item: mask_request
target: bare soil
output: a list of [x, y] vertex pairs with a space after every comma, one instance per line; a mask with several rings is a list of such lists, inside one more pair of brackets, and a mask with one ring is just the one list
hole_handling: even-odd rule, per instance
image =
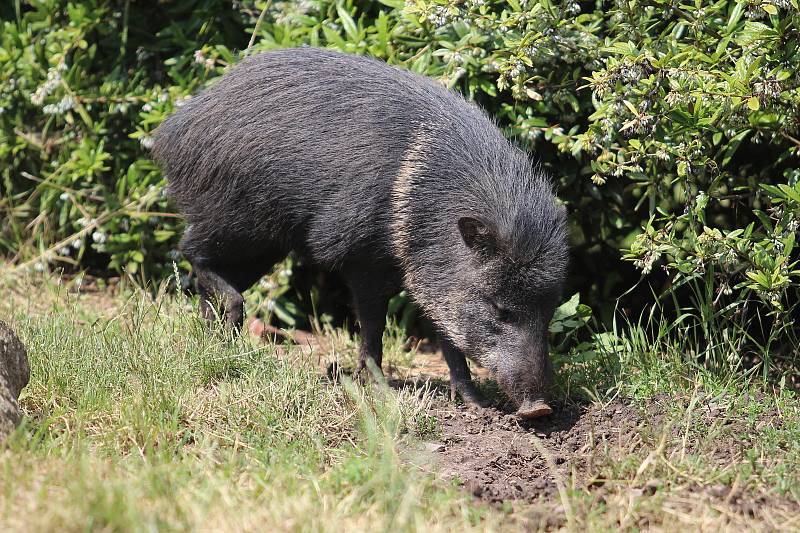
[[[691, 409], [690, 419], [709, 429], [706, 438], [689, 437], [686, 428], [665, 414], [678, 399], [662, 396], [643, 404], [618, 399], [607, 404], [553, 404], [554, 414], [531, 421], [520, 421], [511, 404], [484, 409], [455, 405], [448, 398], [448, 369], [440, 353], [427, 345], [415, 345], [417, 351], [409, 367], [384, 366], [384, 372], [392, 387], [429, 387], [439, 392], [429, 414], [437, 418], [440, 434], [420, 450], [410, 453], [408, 460], [460, 486], [474, 497], [492, 505], [507, 506], [529, 505], [523, 527], [550, 530], [567, 525], [566, 501], [577, 491], [589, 499], [589, 507], [612, 505], [630, 509], [636, 499], [660, 495], [651, 499], [681, 517], [711, 512], [727, 516], [728, 526], [749, 528], [753, 524], [770, 524], [767, 529], [785, 529], [784, 524], [795, 524], [800, 516], [800, 502], [771, 492], [766, 486], [758, 489], [696, 479], [684, 473], [660, 471], [664, 479], [653, 473], [653, 464], [693, 454], [704, 463], [722, 470], [743, 462], [753, 439], [767, 426], [778, 427], [783, 423], [780, 413], [766, 413], [753, 420], [727, 418], [715, 398], [701, 398]], [[304, 352], [320, 354], [331, 353], [330, 338], [297, 331], [287, 338], [284, 332], [250, 323], [251, 335], [284, 337], [300, 346]], [[633, 524], [617, 524], [636, 528], [665, 527], [662, 512], [639, 513]], [[492, 384], [488, 371], [472, 366], [474, 378]], [[613, 479], [620, 462], [632, 462], [623, 479]], [[322, 368], [332, 363], [321, 358], [319, 362]], [[641, 478], [635, 471], [642, 468]]]
[[[558, 528], [568, 523], [564, 504], [569, 489], [581, 491], [597, 504], [622, 498], [629, 502], [661, 492], [670, 507], [688, 512], [696, 506], [705, 506], [734, 517], [733, 522], [769, 518], [778, 523], [794, 523], [800, 515], [800, 502], [767, 491], [718, 483], [695, 482], [683, 475], [664, 480], [648, 476], [629, 475], [626, 479], [608, 479], [614, 464], [631, 459], [634, 469], [641, 466], [660, 440], [665, 445], [658, 456], [670, 458], [682, 454], [695, 454], [707, 463], [715, 463], [721, 468], [742, 462], [744, 450], [750, 445], [747, 438], [755, 427], [780, 423], [780, 418], [774, 413], [763, 416], [754, 422], [734, 419], [720, 422], [724, 430], [711, 442], [700, 443], [682, 440], [682, 427], [673, 425], [666, 427], [666, 398], [657, 398], [642, 408], [622, 401], [614, 401], [606, 405], [560, 405], [550, 416], [528, 422], [518, 421], [511, 408], [485, 409], [456, 406], [441, 399], [431, 411], [441, 426], [441, 438], [425, 444], [430, 469], [461, 486], [475, 497], [494, 505], [535, 504], [529, 511], [529, 526], [544, 529]], [[720, 423], [718, 412], [702, 403], [695, 408], [705, 423]]]
[[442, 403], [433, 411], [442, 428], [442, 445], [437, 448], [439, 468], [449, 477], [457, 479], [475, 496], [491, 502], [518, 500], [533, 501], [558, 498], [557, 478], [565, 488], [567, 483], [582, 485], [592, 482], [591, 469], [594, 449], [602, 442], [615, 445], [635, 438], [639, 417], [635, 408], [616, 402], [606, 406], [561, 406], [550, 416], [528, 422], [521, 422], [511, 413], [496, 409], [468, 409]]
[[[688, 437], [683, 423], [670, 422], [667, 412], [679, 399], [660, 395], [643, 404], [618, 399], [607, 404], [553, 404], [553, 415], [530, 421], [522, 421], [514, 415], [514, 406], [508, 404], [486, 409], [456, 405], [448, 400], [448, 369], [440, 352], [425, 344], [416, 346], [416, 353], [409, 367], [395, 368], [387, 364], [383, 371], [393, 387], [428, 387], [439, 391], [430, 413], [437, 419], [441, 434], [435, 441], [425, 443], [423, 462], [437, 474], [460, 485], [475, 497], [493, 504], [523, 503], [546, 504], [559, 509], [562, 498], [559, 488], [585, 490], [602, 500], [603, 494], [622, 491], [635, 496], [648, 496], [662, 490], [693, 500], [699, 498], [738, 514], [753, 517], [767, 507], [800, 515], [800, 503], [775, 494], [717, 483], [704, 483], [679, 474], [666, 481], [645, 475], [638, 479], [607, 479], [613, 472], [613, 463], [630, 459], [637, 461], [636, 469], [662, 441], [661, 457], [671, 458], [695, 455], [708, 465], [724, 469], [744, 461], [746, 452], [763, 429], [780, 427], [783, 422], [779, 412], [762, 413], [754, 420], [726, 417], [718, 398], [700, 398], [691, 409], [691, 420], [710, 431], [702, 438]], [[304, 332], [294, 332], [291, 339], [307, 353], [331, 353], [330, 339]], [[285, 336], [285, 332], [250, 325], [251, 334]], [[485, 369], [472, 366], [475, 379], [491, 384], [491, 377]], [[565, 517], [562, 510], [546, 519], [546, 526], [556, 525]], [[331, 362], [324, 359], [319, 360], [322, 369]]]

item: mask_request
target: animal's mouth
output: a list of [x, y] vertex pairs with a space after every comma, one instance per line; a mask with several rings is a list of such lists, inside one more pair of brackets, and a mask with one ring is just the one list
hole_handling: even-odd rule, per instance
[[520, 406], [516, 413], [518, 417], [525, 420], [529, 420], [552, 414], [552, 408], [542, 399], [536, 399], [534, 400], [525, 400]]

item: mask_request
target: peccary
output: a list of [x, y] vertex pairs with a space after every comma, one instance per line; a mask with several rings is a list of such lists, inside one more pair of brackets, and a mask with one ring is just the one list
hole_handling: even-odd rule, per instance
[[403, 286], [439, 330], [443, 354], [450, 368], [451, 390], [469, 403], [485, 403], [472, 382], [465, 355], [491, 370], [501, 386], [519, 406], [518, 415], [527, 419], [551, 412], [545, 401], [553, 378], [546, 339], [548, 325], [561, 294], [568, 254], [564, 208], [558, 205], [550, 181], [522, 151], [510, 143], [481, 109], [433, 80], [372, 59], [307, 47], [266, 52], [244, 59], [203, 92], [189, 99], [154, 132], [153, 155], [167, 175], [170, 193], [189, 222], [179, 246], [197, 275], [203, 315], [213, 320], [218, 304], [222, 318], [233, 327], [242, 324], [243, 292], [291, 250], [323, 269], [340, 273], [350, 288], [361, 329], [360, 369], [372, 361], [379, 370], [388, 299]]

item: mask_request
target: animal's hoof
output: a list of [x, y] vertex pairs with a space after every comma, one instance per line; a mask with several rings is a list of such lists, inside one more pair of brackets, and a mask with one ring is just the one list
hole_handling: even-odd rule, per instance
[[461, 383], [456, 385], [451, 384], [451, 399], [455, 401], [455, 394], [457, 393], [465, 404], [471, 406], [485, 408], [490, 405], [489, 401], [478, 390], [473, 383]]
[[373, 361], [369, 361], [362, 359], [359, 362], [355, 371], [352, 376], [354, 380], [364, 385], [371, 383], [373, 384], [381, 382], [385, 379], [381, 368], [375, 365]]

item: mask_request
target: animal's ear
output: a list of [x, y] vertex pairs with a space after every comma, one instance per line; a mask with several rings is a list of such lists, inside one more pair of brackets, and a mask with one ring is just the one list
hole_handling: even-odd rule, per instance
[[497, 237], [488, 222], [481, 218], [472, 216], [465, 216], [458, 219], [458, 226], [462, 237], [466, 245], [470, 248], [484, 255], [493, 255], [497, 249], [498, 243]]

